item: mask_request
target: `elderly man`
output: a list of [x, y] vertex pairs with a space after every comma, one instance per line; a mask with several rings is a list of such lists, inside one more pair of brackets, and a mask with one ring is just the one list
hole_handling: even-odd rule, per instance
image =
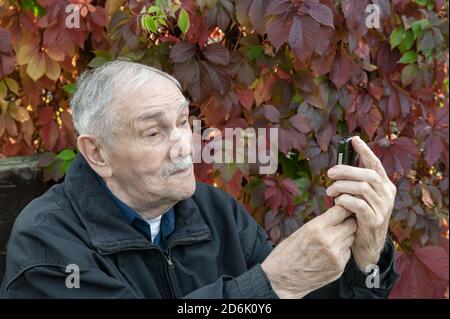
[[[358, 138], [351, 139], [367, 168], [336, 166], [327, 171], [330, 177], [336, 180], [327, 190], [328, 195], [335, 197], [335, 206], [306, 224], [274, 248], [268, 243], [266, 234], [238, 202], [221, 190], [195, 181], [192, 162], [192, 133], [188, 120], [188, 105], [177, 81], [165, 73], [149, 67], [126, 61], [114, 61], [80, 76], [72, 104], [74, 123], [79, 136], [77, 141], [79, 153], [62, 183], [54, 186], [42, 196], [32, 201], [17, 218], [7, 248], [6, 272], [1, 287], [2, 296], [8, 298], [301, 298], [386, 298], [397, 276], [394, 267], [393, 247], [386, 233], [396, 191], [379, 161], [364, 142]], [[175, 144], [182, 145], [175, 157], [171, 153]], [[366, 269], [375, 269], [369, 275]]]

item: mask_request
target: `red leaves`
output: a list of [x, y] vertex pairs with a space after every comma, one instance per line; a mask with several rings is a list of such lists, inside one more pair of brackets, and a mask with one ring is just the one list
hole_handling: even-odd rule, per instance
[[203, 52], [207, 60], [208, 60], [212, 63], [225, 66], [229, 64], [230, 56], [228, 50], [227, 50], [222, 46], [218, 43], [213, 43], [206, 46], [205, 45], [204, 52]]
[[445, 251], [443, 247], [437, 246], [426, 246], [416, 250], [415, 254], [420, 261], [436, 275], [441, 278], [445, 280], [449, 280], [449, 273], [448, 252]]
[[[109, 59], [123, 55], [137, 62], [174, 72], [192, 101], [192, 111], [209, 127], [278, 127], [279, 158], [288, 158], [291, 165], [281, 164], [282, 176], [260, 177], [251, 166], [248, 174], [243, 174], [230, 164], [227, 168], [197, 163], [195, 171], [197, 179], [225, 189], [263, 216], [270, 205], [266, 229], [275, 243], [289, 234], [284, 228], [295, 229], [294, 219], [318, 213], [331, 204], [331, 198], [324, 196], [323, 178], [325, 169], [335, 164], [337, 137], [357, 134], [372, 142], [371, 146], [395, 181], [408, 181], [406, 189], [398, 192], [391, 228], [399, 247], [413, 243], [417, 253], [399, 258], [405, 273], [400, 284], [401, 296], [409, 297], [413, 295], [441, 296], [442, 286], [447, 283], [441, 252], [430, 247], [422, 250], [419, 246], [436, 242], [439, 223], [445, 223], [448, 206], [448, 102], [446, 46], [438, 25], [443, 20], [435, 15], [444, 1], [435, 1], [435, 6], [420, 11], [416, 1], [397, 1], [369, 0], [249, 0], [201, 1], [182, 0], [181, 6], [189, 12], [190, 29], [182, 36], [168, 17], [155, 34], [140, 34], [139, 15], [142, 8], [153, 1], [105, 1], [97, 1], [95, 7], [90, 0], [39, 0], [39, 13], [31, 7], [35, 1], [14, 1], [13, 10], [2, 10], [0, 20], [7, 29], [0, 28], [0, 134], [0, 157], [27, 154], [43, 150], [55, 152], [75, 145], [75, 136], [63, 86], [74, 81], [93, 53]], [[79, 28], [67, 28], [65, 8], [70, 1], [81, 8]], [[389, 36], [398, 27], [417, 38], [391, 50]], [[378, 5], [381, 10], [381, 28], [367, 30], [368, 4]], [[399, 63], [401, 48], [417, 52], [417, 61], [409, 67]], [[305, 178], [311, 186], [298, 197], [292, 179], [299, 186]], [[16, 81], [15, 89], [9, 88], [8, 79]], [[286, 211], [295, 217], [280, 216], [279, 211]], [[247, 190], [253, 180], [258, 187]], [[53, 171], [59, 174], [61, 170], [55, 166]]]
[[197, 44], [201, 47], [203, 47], [207, 42], [209, 34], [208, 28], [207, 28], [204, 20], [202, 16], [197, 14], [191, 14], [190, 17], [190, 26], [186, 36], [191, 44]]
[[40, 134], [45, 144], [46, 149], [51, 150], [54, 148], [58, 139], [58, 127], [57, 123], [53, 119], [53, 111], [52, 107], [48, 106], [44, 108], [39, 112], [39, 118], [37, 122], [38, 125], [41, 125]]
[[390, 295], [390, 298], [442, 298], [448, 283], [449, 274], [448, 253], [440, 246], [425, 246], [415, 251], [411, 256], [400, 252], [397, 258], [397, 270], [400, 274], [400, 277], [395, 285], [393, 290]]
[[6, 76], [12, 72], [14, 68], [15, 64], [15, 60], [13, 54], [11, 44], [11, 34], [9, 30], [0, 27], [0, 79]]
[[332, 36], [333, 20], [333, 15], [331, 9], [325, 5], [321, 4], [317, 1], [307, 1], [304, 3], [298, 3], [291, 1], [283, 0], [271, 1], [265, 14], [270, 17], [267, 27], [267, 32], [268, 38], [277, 50], [287, 41], [292, 50], [301, 61], [306, 61], [315, 53], [322, 55], [326, 52]]
[[311, 131], [310, 125], [306, 118], [302, 114], [297, 114], [288, 118], [282, 118], [279, 110], [272, 105], [264, 105], [263, 107], [264, 117], [269, 121], [274, 124], [273, 127], [278, 129], [278, 142], [280, 151], [286, 154], [293, 148], [296, 149], [302, 149], [306, 143], [306, 136], [305, 134]]
[[241, 0], [237, 1], [236, 8], [236, 15], [238, 22], [242, 25], [247, 26], [251, 25], [255, 31], [256, 31], [261, 35], [265, 34], [266, 26], [266, 20], [265, 15], [267, 6], [269, 2], [266, 0]]
[[329, 26], [333, 28], [334, 28], [333, 19], [333, 14], [330, 8], [327, 6], [314, 1], [309, 1], [309, 13], [312, 18], [313, 18], [319, 23], [325, 26]]
[[428, 114], [427, 122], [423, 119], [419, 120], [417, 125], [414, 128], [414, 133], [424, 141], [424, 146], [425, 158], [428, 164], [431, 165], [435, 164], [442, 154], [448, 152], [448, 128], [449, 124], [448, 113], [448, 108], [441, 108], [435, 107]]
[[57, 124], [53, 121], [51, 121], [47, 124], [42, 126], [40, 130], [40, 135], [42, 138], [44, 142], [46, 149], [51, 150], [53, 150], [55, 146], [58, 139], [58, 128]]
[[358, 40], [367, 33], [367, 28], [364, 20], [366, 16], [365, 11], [366, 8], [369, 3], [367, 0], [361, 0], [357, 1], [349, 0], [341, 0], [342, 11], [343, 11], [347, 27], [357, 40]]
[[376, 155], [380, 158], [387, 173], [390, 174], [397, 172], [405, 176], [409, 171], [413, 162], [419, 154], [417, 147], [409, 137], [399, 137], [390, 141], [387, 137], [384, 137], [379, 140], [372, 143], [370, 145]]
[[377, 63], [379, 67], [379, 69], [382, 75], [386, 76], [390, 75], [396, 70], [397, 66], [397, 62], [400, 58], [400, 52], [397, 50], [391, 50], [389, 43], [382, 43], [377, 53]]
[[[257, 106], [261, 105], [264, 102], [266, 102], [270, 100], [272, 96], [272, 87], [276, 80], [276, 78], [270, 71], [267, 72], [266, 73], [263, 69], [261, 76], [261, 78], [256, 80], [254, 84], [256, 87], [254, 92], [254, 96], [255, 100]], [[267, 74], [269, 72], [268, 76]]]
[[288, 178], [283, 178], [279, 179], [276, 177], [267, 177], [264, 179], [264, 183], [267, 187], [264, 194], [266, 200], [271, 210], [275, 213], [279, 211], [279, 208], [286, 209], [288, 216], [292, 214], [294, 209], [293, 198], [295, 196], [299, 196], [300, 192], [295, 182]]
[[252, 90], [238, 87], [237, 89], [236, 87], [236, 93], [242, 106], [249, 111], [251, 111], [251, 110], [253, 103], [254, 98]]
[[221, 30], [226, 31], [230, 24], [232, 18], [234, 14], [234, 6], [231, 0], [223, 0], [210, 7], [205, 16], [205, 19], [210, 27], [217, 25]]
[[184, 41], [178, 41], [173, 47], [170, 54], [170, 57], [173, 63], [182, 63], [187, 61], [192, 57], [193, 57], [196, 52], [195, 46], [188, 42]]
[[334, 84], [339, 89], [350, 80], [354, 71], [352, 70], [355, 68], [355, 64], [345, 48], [341, 46], [339, 53], [335, 61], [331, 70], [330, 77]]
[[350, 131], [354, 131], [356, 127], [360, 126], [368, 135], [371, 140], [372, 138], [382, 120], [382, 115], [381, 113], [374, 103], [372, 96], [367, 93], [363, 92], [359, 92], [358, 90], [351, 88], [352, 96], [352, 102], [351, 106], [346, 108], [345, 117]]
[[316, 21], [309, 17], [305, 16], [306, 17], [294, 17], [288, 38], [288, 42], [290, 46], [299, 59], [303, 61], [307, 60], [311, 56], [314, 51], [319, 49], [317, 43], [322, 41], [316, 41], [316, 37], [321, 33], [319, 24]]
[[171, 60], [174, 62], [175, 75], [180, 81], [185, 88], [195, 100], [201, 101], [208, 97], [215, 90], [224, 96], [229, 90], [231, 85], [230, 76], [226, 67], [229, 63], [229, 55], [228, 51], [218, 43], [207, 44], [202, 51], [198, 46], [193, 45], [184, 41], [180, 41], [173, 46], [170, 55]]

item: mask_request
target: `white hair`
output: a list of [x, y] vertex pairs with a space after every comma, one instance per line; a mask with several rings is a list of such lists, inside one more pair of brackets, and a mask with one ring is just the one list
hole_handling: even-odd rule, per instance
[[76, 91], [71, 100], [71, 104], [73, 117], [74, 126], [78, 134], [90, 134], [100, 138], [107, 144], [110, 144], [109, 136], [112, 132], [112, 128], [120, 127], [120, 120], [111, 111], [110, 107], [116, 97], [119, 90], [131, 96], [137, 90], [148, 81], [157, 77], [161, 77], [171, 80], [181, 91], [181, 86], [177, 80], [168, 74], [162, 71], [152, 67], [125, 60], [115, 60], [104, 64], [98, 68], [84, 72], [78, 77]]

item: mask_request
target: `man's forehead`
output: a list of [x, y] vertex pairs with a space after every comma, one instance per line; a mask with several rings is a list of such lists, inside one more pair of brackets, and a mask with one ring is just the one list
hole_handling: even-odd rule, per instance
[[190, 102], [185, 98], [175, 103], [170, 105], [161, 103], [152, 105], [147, 105], [149, 106], [141, 108], [134, 116], [134, 120], [139, 121], [145, 121], [151, 119], [157, 119], [161, 117], [166, 114], [169, 109], [176, 111], [177, 113], [185, 111], [188, 111]]

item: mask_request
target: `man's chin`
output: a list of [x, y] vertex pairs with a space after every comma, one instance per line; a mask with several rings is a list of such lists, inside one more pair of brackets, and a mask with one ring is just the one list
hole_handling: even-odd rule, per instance
[[196, 182], [195, 177], [193, 174], [185, 177], [181, 179], [176, 181], [176, 182], [171, 188], [171, 192], [173, 192], [175, 196], [178, 200], [182, 200], [186, 199], [190, 197], [194, 194], [196, 187]]

